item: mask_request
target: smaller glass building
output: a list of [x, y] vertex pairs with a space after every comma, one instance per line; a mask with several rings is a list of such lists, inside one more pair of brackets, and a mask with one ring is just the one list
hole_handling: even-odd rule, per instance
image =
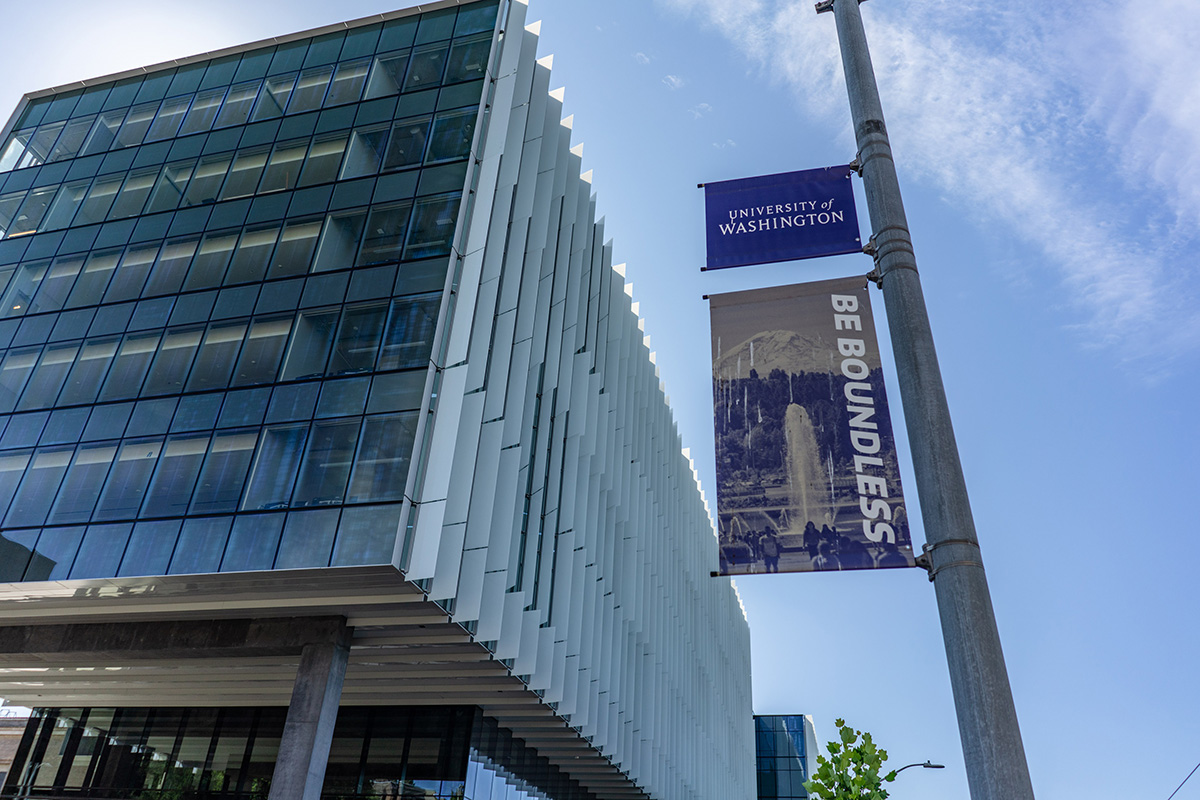
[[[0, 795], [4, 800], [75, 797], [152, 800], [184, 798], [223, 798], [227, 800], [264, 800], [268, 795], [287, 708], [80, 708], [38, 709], [27, 727], [9, 777]], [[556, 800], [595, 800], [593, 796], [474, 707], [343, 707], [339, 713], [321, 797], [325, 800], [358, 800], [362, 798], [426, 798], [430, 800], [521, 800], [552, 797]]]
[[803, 715], [755, 715], [757, 794], [758, 800], [809, 800], [804, 784], [810, 777], [817, 753], [815, 734], [811, 717]]

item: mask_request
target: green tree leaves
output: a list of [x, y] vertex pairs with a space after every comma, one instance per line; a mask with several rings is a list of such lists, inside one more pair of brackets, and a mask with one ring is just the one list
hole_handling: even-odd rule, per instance
[[879, 748], [874, 744], [870, 733], [863, 733], [846, 725], [843, 719], [836, 719], [840, 741], [832, 741], [827, 744], [829, 758], [817, 755], [817, 768], [812, 778], [804, 784], [810, 796], [822, 800], [885, 800], [889, 794], [882, 784], [893, 781], [897, 775], [895, 770], [881, 776], [882, 765], [888, 758], [887, 751]]

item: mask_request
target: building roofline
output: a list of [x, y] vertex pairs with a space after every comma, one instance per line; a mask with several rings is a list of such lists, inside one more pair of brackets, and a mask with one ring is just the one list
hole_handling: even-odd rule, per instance
[[470, 4], [478, 0], [433, 0], [404, 9], [372, 15], [349, 21], [332, 24], [180, 58], [35, 91], [23, 95], [24, 100], [31, 101], [54, 95], [160, 71], [247, 52], [269, 46], [275, 46], [331, 33], [348, 30], [447, 8]]

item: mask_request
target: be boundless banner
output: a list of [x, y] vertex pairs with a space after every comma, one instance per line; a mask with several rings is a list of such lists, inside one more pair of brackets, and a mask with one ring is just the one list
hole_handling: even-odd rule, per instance
[[721, 575], [736, 574], [911, 567], [914, 561], [878, 347], [865, 278], [859, 277], [710, 296]]
[[849, 166], [837, 166], [705, 184], [707, 269], [716, 269], [858, 252], [862, 249]]

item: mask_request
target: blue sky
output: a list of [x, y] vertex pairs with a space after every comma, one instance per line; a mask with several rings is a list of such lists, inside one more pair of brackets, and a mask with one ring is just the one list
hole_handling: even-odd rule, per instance
[[[1196, 268], [1200, 206], [1200, 88], [1194, 54], [1200, 35], [1200, 7], [1185, 0], [1097, 0], [1088, 4], [927, 0], [875, 0], [862, 6], [1037, 796], [1165, 799], [1200, 758], [1200, 641], [1193, 573], [1200, 554], [1195, 502], [1200, 321]], [[866, 273], [871, 260], [857, 255], [704, 274], [701, 182], [844, 163], [854, 154], [832, 16], [814, 14], [811, 3], [774, 0], [530, 0], [529, 20], [543, 19], [541, 55], [554, 54], [552, 88], [562, 86], [617, 256], [626, 269], [682, 433], [706, 489], [714, 486], [706, 293]], [[813, 714], [821, 741], [832, 736], [835, 716], [873, 732], [897, 765], [928, 759], [948, 765], [945, 771], [908, 770], [892, 788], [893, 798], [964, 798], [967, 790], [932, 586], [917, 570], [859, 574], [766, 576], [738, 582], [753, 633], [756, 712]], [[158, 2], [46, 0], [25, 26], [0, 32], [0, 115], [9, 113], [21, 92], [390, 9], [375, 0]], [[1194, 777], [1175, 798], [1200, 800], [1200, 777]], [[894, 375], [889, 372], [894, 414], [901, 414]]]

